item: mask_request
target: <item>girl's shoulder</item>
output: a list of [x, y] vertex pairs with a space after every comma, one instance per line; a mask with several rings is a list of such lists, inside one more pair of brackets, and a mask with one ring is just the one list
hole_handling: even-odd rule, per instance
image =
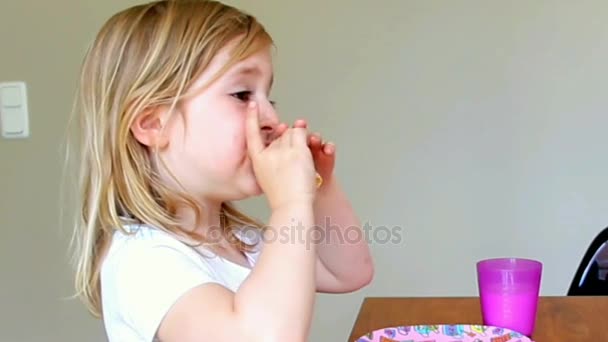
[[145, 224], [129, 224], [123, 226], [122, 229], [116, 230], [112, 237], [112, 242], [108, 254], [117, 253], [124, 250], [128, 250], [157, 249], [168, 248], [183, 253], [187, 256], [194, 256], [192, 249], [184, 240], [176, 235], [153, 226]]
[[[149, 258], [155, 259], [162, 255], [172, 255], [175, 262], [179, 258], [183, 262], [193, 263], [200, 268], [216, 268], [218, 256], [210, 250], [203, 247], [197, 248], [194, 242], [189, 243], [177, 235], [147, 224], [129, 224], [114, 232], [111, 243], [105, 257], [104, 265], [110, 266], [130, 260], [145, 260]], [[233, 230], [234, 236], [244, 243], [250, 246], [246, 255], [254, 265], [264, 245], [262, 229], [256, 227], [240, 227]]]
[[216, 283], [224, 286], [225, 282], [210, 263], [177, 238], [162, 230], [146, 225], [130, 225], [114, 232], [111, 243], [102, 263], [100, 279], [102, 292], [102, 305], [106, 330], [111, 340], [131, 340], [125, 336], [143, 336], [145, 340], [152, 341], [160, 322], [171, 306], [184, 294], [195, 287], [205, 283]]

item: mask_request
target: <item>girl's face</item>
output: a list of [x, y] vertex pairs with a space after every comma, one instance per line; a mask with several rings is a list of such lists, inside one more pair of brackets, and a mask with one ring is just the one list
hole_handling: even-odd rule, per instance
[[[258, 186], [246, 148], [245, 121], [248, 101], [256, 101], [260, 109], [260, 125], [262, 137], [268, 141], [272, 140], [279, 120], [269, 95], [273, 79], [273, 69], [270, 46], [231, 67], [227, 72], [205, 89], [195, 91], [191, 97], [184, 100], [178, 106], [179, 112], [175, 112], [170, 118], [167, 127], [168, 146], [160, 153], [169, 169], [187, 191], [195, 196], [216, 201], [236, 200], [260, 194], [261, 190]], [[208, 68], [195, 80], [194, 89], [199, 89], [209, 81], [228, 59], [230, 50], [234, 46], [227, 46], [212, 61]]]

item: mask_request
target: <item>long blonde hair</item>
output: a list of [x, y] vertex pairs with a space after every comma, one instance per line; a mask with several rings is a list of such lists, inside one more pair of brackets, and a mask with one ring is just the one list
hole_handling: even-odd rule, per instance
[[[241, 37], [231, 59], [215, 77], [220, 77], [231, 65], [272, 44], [272, 40], [263, 27], [254, 17], [234, 8], [215, 1], [201, 0], [164, 0], [131, 7], [114, 15], [104, 24], [86, 55], [81, 70], [80, 85], [74, 112], [78, 119], [79, 177], [78, 202], [73, 243], [76, 271], [75, 284], [77, 293], [94, 316], [101, 317], [100, 268], [103, 256], [115, 231], [130, 223], [142, 223], [202, 241], [199, 236], [190, 235], [181, 229], [175, 217], [176, 205], [190, 205], [200, 218], [201, 212], [194, 200], [183, 193], [176, 193], [162, 184], [146, 149], [131, 135], [130, 127], [136, 115], [149, 108], [161, 105], [175, 106], [176, 102], [186, 94], [193, 81], [207, 66], [215, 55], [232, 40]], [[221, 210], [222, 231], [229, 233], [238, 225], [261, 226], [258, 222], [242, 213], [229, 203], [223, 203]], [[244, 251], [248, 246], [242, 243], [239, 248]]]

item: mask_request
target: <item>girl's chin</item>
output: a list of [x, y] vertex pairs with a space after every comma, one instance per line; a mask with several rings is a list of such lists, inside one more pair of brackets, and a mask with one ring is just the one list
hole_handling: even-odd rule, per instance
[[251, 167], [250, 163], [246, 162], [243, 168], [239, 173], [234, 175], [232, 181], [236, 181], [236, 185], [245, 196], [246, 197], [252, 197], [262, 195], [263, 191], [257, 181], [257, 179]]
[[263, 190], [262, 189], [256, 181], [253, 187], [252, 194], [254, 196], [258, 196], [263, 194]]
[[246, 189], [246, 193], [250, 196], [258, 196], [264, 193], [263, 192], [263, 191], [256, 179], [255, 176], [251, 175], [246, 181], [246, 185], [245, 183], [244, 186]]

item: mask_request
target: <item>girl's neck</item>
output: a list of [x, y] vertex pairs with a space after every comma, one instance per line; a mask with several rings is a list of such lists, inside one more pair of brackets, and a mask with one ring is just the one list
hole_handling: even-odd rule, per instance
[[222, 203], [207, 203], [201, 207], [201, 216], [198, 223], [196, 220], [195, 211], [190, 208], [182, 208], [176, 212], [181, 223], [182, 229], [202, 237], [206, 240], [204, 249], [209, 250], [229, 261], [240, 265], [244, 267], [250, 268], [246, 255], [238, 250], [224, 234], [224, 230], [222, 226], [221, 216]]
[[223, 227], [221, 225], [221, 203], [206, 203], [201, 210], [201, 216], [199, 222], [196, 222], [195, 212], [190, 208], [182, 208], [176, 212], [181, 223], [182, 229], [203, 237], [206, 245], [205, 249], [213, 251], [224, 258], [230, 261], [241, 265], [247, 267], [248, 263], [245, 255], [235, 248], [225, 236]]
[[206, 238], [217, 239], [220, 234], [223, 230], [221, 224], [221, 220], [220, 216], [222, 203], [214, 203], [208, 202], [201, 205], [199, 221], [197, 223], [195, 212], [192, 208], [186, 207], [179, 208], [176, 213], [183, 229], [188, 232], [197, 234]]

